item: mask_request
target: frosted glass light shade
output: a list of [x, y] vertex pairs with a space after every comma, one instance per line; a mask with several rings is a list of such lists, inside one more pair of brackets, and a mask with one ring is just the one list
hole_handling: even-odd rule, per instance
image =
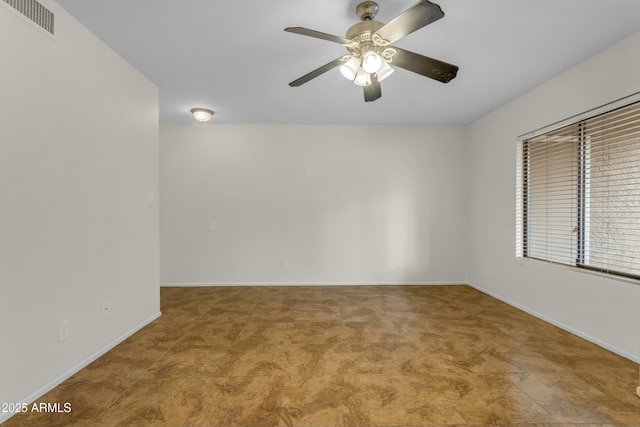
[[363, 58], [362, 65], [364, 70], [368, 73], [376, 73], [381, 66], [383, 62], [382, 58], [379, 54], [374, 51], [367, 51]]
[[382, 81], [391, 75], [395, 70], [385, 61], [384, 60], [381, 66], [378, 70], [377, 73], [378, 81]]
[[367, 86], [371, 84], [371, 77], [369, 73], [365, 71], [361, 66], [358, 71], [354, 80], [354, 83], [359, 86]]
[[360, 68], [360, 63], [357, 57], [351, 57], [347, 62], [340, 67], [340, 71], [344, 77], [351, 81], [353, 81], [355, 78], [359, 68]]
[[209, 121], [213, 115], [215, 113], [212, 111], [207, 109], [201, 108], [192, 108], [191, 112], [196, 120], [203, 123]]

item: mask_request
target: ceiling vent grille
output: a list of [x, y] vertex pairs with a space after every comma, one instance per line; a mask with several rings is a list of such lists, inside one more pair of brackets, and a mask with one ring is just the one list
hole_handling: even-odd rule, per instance
[[48, 32], [54, 35], [54, 13], [35, 0], [2, 0], [7, 4], [12, 7], [39, 26]]

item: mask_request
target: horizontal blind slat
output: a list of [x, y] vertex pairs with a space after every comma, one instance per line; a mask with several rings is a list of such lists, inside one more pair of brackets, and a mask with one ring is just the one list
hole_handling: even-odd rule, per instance
[[522, 211], [518, 217], [518, 226], [524, 236], [522, 243], [526, 257], [573, 265], [581, 265], [618, 274], [640, 276], [640, 103], [636, 102], [522, 141], [518, 158], [519, 200]]

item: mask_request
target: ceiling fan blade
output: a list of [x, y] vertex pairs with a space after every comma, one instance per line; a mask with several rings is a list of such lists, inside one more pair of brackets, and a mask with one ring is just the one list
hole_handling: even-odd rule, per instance
[[289, 82], [289, 86], [294, 87], [300, 86], [332, 69], [345, 63], [349, 59], [349, 55], [345, 55], [330, 62], [320, 67], [290, 83]]
[[330, 41], [338, 43], [346, 46], [354, 44], [354, 41], [341, 37], [309, 29], [301, 27], [286, 27], [285, 31], [298, 34], [321, 39]]
[[422, 75], [447, 84], [451, 80], [456, 77], [458, 71], [458, 67], [454, 65], [428, 57], [409, 51], [398, 48], [394, 46], [396, 52], [393, 56], [391, 64]]
[[421, 0], [413, 6], [391, 21], [378, 30], [377, 34], [386, 40], [392, 43], [421, 28], [436, 21], [445, 15], [439, 5], [430, 2], [426, 0]]
[[365, 102], [370, 102], [374, 101], [378, 99], [382, 96], [381, 90], [381, 86], [376, 74], [371, 74], [371, 82], [368, 86], [364, 86], [364, 94]]

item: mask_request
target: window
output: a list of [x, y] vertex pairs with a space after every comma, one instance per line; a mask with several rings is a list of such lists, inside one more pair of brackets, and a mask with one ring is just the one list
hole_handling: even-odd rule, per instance
[[517, 184], [517, 224], [516, 255], [636, 278], [640, 278], [640, 101], [564, 124], [523, 137], [518, 147]]

